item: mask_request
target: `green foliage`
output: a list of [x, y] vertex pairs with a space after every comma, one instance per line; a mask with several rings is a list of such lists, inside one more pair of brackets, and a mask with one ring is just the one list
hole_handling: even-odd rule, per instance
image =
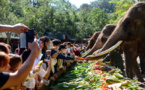
[[130, 7], [134, 4], [135, 4], [136, 0], [111, 0], [110, 3], [115, 3], [116, 4], [115, 8], [115, 12], [110, 15], [112, 19], [111, 21], [110, 19], [110, 23], [117, 23], [120, 19], [121, 18], [125, 15], [126, 12], [129, 8]]
[[76, 39], [80, 39], [80, 40], [93, 34], [94, 32], [102, 30], [102, 29], [106, 24], [113, 23], [117, 23], [119, 19], [123, 16], [130, 6], [132, 6], [135, 2], [139, 1], [143, 1], [141, 0], [97, 0], [90, 3], [92, 4], [85, 4], [81, 5], [78, 9], [67, 0], [0, 0], [0, 23], [3, 24], [11, 24], [22, 23], [26, 24], [29, 28], [35, 28], [40, 37], [41, 36], [46, 32], [51, 32], [55, 33], [57, 32], [61, 32], [69, 34], [72, 38]]

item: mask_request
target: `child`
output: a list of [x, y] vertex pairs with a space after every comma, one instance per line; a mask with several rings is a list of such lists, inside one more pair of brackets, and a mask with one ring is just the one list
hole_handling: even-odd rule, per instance
[[73, 52], [72, 48], [71, 47], [71, 43], [69, 42], [66, 44], [67, 48], [66, 54], [69, 56], [72, 56]]
[[[58, 62], [58, 69], [63, 69], [64, 73], [66, 70], [67, 63], [63, 60], [63, 59], [59, 59]], [[66, 46], [63, 44], [61, 44], [59, 49], [59, 53], [65, 55], [66, 51]]]
[[[26, 79], [25, 82], [22, 83], [22, 85], [21, 89], [24, 88], [22, 89], [26, 89], [30, 90], [35, 88], [35, 79], [34, 78], [36, 74], [40, 69], [40, 66], [34, 66], [33, 64], [34, 69], [33, 67]], [[22, 56], [23, 64], [28, 57], [30, 53], [29, 51], [25, 51]], [[35, 64], [35, 63], [34, 62], [34, 64]]]
[[[10, 69], [9, 68], [10, 72], [14, 73], [16, 71], [22, 66], [22, 59], [19, 55], [13, 54], [9, 54], [10, 62], [9, 61]], [[18, 90], [20, 88], [20, 84], [19, 86], [13, 87], [10, 89]]]
[[9, 54], [10, 61], [9, 65], [12, 66], [10, 68], [10, 72], [15, 72], [16, 71], [21, 67], [22, 63], [22, 59], [19, 55], [13, 54]]

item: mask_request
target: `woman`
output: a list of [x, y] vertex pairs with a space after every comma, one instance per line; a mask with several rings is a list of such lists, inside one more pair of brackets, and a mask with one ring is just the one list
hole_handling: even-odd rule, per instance
[[39, 45], [42, 50], [42, 52], [43, 56], [42, 56], [41, 60], [44, 60], [47, 56], [46, 51], [48, 48], [50, 44], [50, 40], [49, 37], [45, 36], [41, 37], [40, 40]]

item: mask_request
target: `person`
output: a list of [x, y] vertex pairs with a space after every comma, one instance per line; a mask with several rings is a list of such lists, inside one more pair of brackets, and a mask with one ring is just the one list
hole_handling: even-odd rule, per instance
[[75, 55], [77, 56], [81, 56], [80, 51], [79, 45], [77, 44], [76, 43], [74, 50]]
[[[10, 70], [9, 72], [13, 73], [17, 71], [22, 65], [22, 59], [19, 55], [13, 54], [9, 54], [10, 62], [9, 63], [10, 67], [9, 71]], [[13, 87], [12, 87], [9, 89], [17, 90], [21, 87], [20, 86], [20, 85]]]
[[106, 57], [101, 61], [105, 62], [111, 60], [113, 65], [117, 68], [119, 68], [122, 72], [122, 74], [124, 74], [124, 70], [123, 59], [121, 55], [120, 49], [118, 48], [116, 48], [116, 49], [107, 54]]
[[[66, 70], [67, 63], [62, 59], [58, 59], [58, 70], [61, 69], [63, 69], [64, 73]], [[65, 55], [66, 51], [66, 45], [62, 44], [61, 44], [59, 48], [59, 53], [63, 55]]]
[[[31, 50], [31, 52], [28, 58], [25, 62], [20, 69], [13, 73], [5, 73], [5, 69], [4, 71], [3, 69], [9, 66], [9, 57], [6, 53], [2, 52], [0, 52], [0, 58], [1, 56], [0, 61], [1, 63], [0, 64], [5, 63], [4, 66], [0, 67], [0, 89], [4, 89], [19, 85], [20, 83], [24, 82], [31, 69], [34, 62], [35, 58], [37, 58], [40, 52], [40, 50], [38, 46], [37, 42], [34, 41], [33, 43], [29, 43], [28, 45], [30, 50]], [[17, 33], [24, 32], [26, 28], [28, 31], [28, 28], [23, 26], [24, 25], [18, 25], [14, 27], [17, 29], [13, 30], [17, 32]], [[12, 31], [10, 30], [9, 30], [7, 26], [1, 26], [0, 27], [1, 27], [0, 30], [1, 31]], [[5, 27], [6, 29], [3, 28]], [[15, 84], [14, 82], [15, 80]]]
[[[51, 50], [51, 58], [52, 58], [52, 61], [51, 61], [52, 63], [51, 63], [51, 76], [53, 76], [54, 75], [55, 79], [58, 78], [57, 74], [54, 73], [57, 73], [57, 61], [58, 61], [58, 59], [63, 59], [63, 60], [74, 60], [74, 61], [77, 61], [78, 57], [75, 57], [75, 56], [65, 56], [65, 55], [63, 55], [63, 54], [59, 53], [59, 47], [60, 47], [61, 41], [57, 39], [54, 39], [52, 42], [53, 43], [53, 47], [56, 49]], [[54, 74], [55, 74], [55, 75]]]
[[[21, 89], [23, 88], [24, 89], [29, 89], [30, 90], [35, 88], [35, 76], [38, 74], [36, 73], [40, 71], [40, 66], [35, 65], [36, 59], [35, 60], [33, 66], [29, 74], [26, 79], [22, 84]], [[24, 51], [24, 54], [23, 52], [22, 57], [23, 63], [25, 63], [28, 57], [31, 52], [29, 51]], [[44, 74], [43, 72], [42, 74]]]
[[12, 73], [18, 70], [22, 65], [22, 59], [19, 55], [13, 54], [8, 54], [10, 59], [9, 66], [10, 64], [10, 69], [9, 69], [11, 73], [12, 71]]
[[[50, 43], [50, 41], [49, 37], [45, 36], [44, 36], [40, 38], [39, 45], [41, 49], [42, 54], [42, 58], [39, 60], [43, 60], [44, 61], [46, 59], [48, 59], [47, 53], [46, 52], [49, 47]], [[47, 69], [48, 65], [46, 62], [44, 62], [43, 65], [42, 65], [45, 70]]]
[[8, 47], [4, 44], [6, 43], [0, 43], [0, 51], [2, 51], [6, 53], [7, 55], [9, 52]]
[[68, 56], [72, 56], [73, 52], [73, 50], [71, 48], [71, 43], [69, 42], [66, 43], [67, 48], [66, 55]]
[[[28, 74], [30, 70], [32, 67], [33, 63], [39, 52], [40, 51], [38, 46], [36, 42], [32, 42], [34, 43], [29, 43], [29, 49], [31, 50], [31, 54], [29, 56], [28, 60], [26, 60], [26, 62], [17, 72], [13, 73], [4, 73], [7, 66], [8, 68], [9, 64], [9, 58], [7, 54], [3, 52], [0, 52], [1, 57], [0, 62], [1, 62], [0, 64], [3, 64], [2, 66], [0, 65], [1, 66], [0, 69], [0, 89], [5, 89], [11, 87], [16, 86], [23, 82]], [[14, 25], [0, 25], [0, 32], [14, 32], [18, 33], [27, 32], [29, 28], [23, 24], [18, 24]], [[12, 82], [15, 81], [15, 83]], [[6, 63], [4, 64], [2, 63]]]

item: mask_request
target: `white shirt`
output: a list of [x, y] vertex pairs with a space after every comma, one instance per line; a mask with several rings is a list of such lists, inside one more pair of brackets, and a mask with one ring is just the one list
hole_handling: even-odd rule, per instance
[[70, 53], [71, 53], [71, 48], [67, 48], [67, 52]]
[[[26, 81], [23, 83], [21, 84], [24, 86], [28, 88], [35, 88], [35, 81], [34, 77], [35, 75], [34, 76], [33, 71], [35, 67], [36, 66], [37, 66], [40, 60], [36, 59], [35, 60], [35, 61], [33, 65], [32, 69], [30, 73], [27, 77], [26, 79], [31, 78], [31, 80], [30, 81]], [[46, 72], [45, 71], [42, 67], [41, 65], [40, 70], [40, 71], [36, 73], [37, 74], [41, 76], [42, 77], [44, 77]]]

